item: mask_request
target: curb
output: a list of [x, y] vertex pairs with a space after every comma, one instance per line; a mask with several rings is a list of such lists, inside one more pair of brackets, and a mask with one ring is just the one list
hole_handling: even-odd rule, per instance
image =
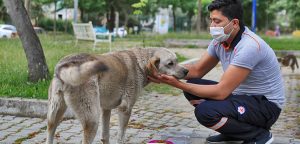
[[[28, 99], [20, 98], [0, 98], [0, 114], [7, 115], [12, 115], [17, 116], [28, 117], [47, 118], [48, 105], [47, 100]], [[66, 119], [75, 118], [74, 114], [68, 109], [67, 109], [64, 115], [65, 120]]]

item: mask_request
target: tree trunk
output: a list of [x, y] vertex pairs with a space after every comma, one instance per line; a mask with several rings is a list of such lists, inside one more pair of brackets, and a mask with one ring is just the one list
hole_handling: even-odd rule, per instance
[[175, 12], [176, 8], [172, 8], [173, 18], [173, 24], [174, 32], [176, 32], [177, 26], [176, 28], [176, 23], [177, 19], [176, 14]]
[[122, 11], [124, 15], [124, 28], [128, 27], [128, 24], [129, 16], [125, 8], [123, 8]]
[[201, 15], [202, 7], [201, 0], [198, 0], [198, 12], [196, 24], [196, 30], [198, 34], [201, 32]]
[[109, 11], [110, 11], [108, 15], [106, 16], [108, 16], [107, 21], [108, 19], [107, 27], [108, 25], [108, 30], [111, 32], [113, 32], [113, 30], [115, 26], [115, 10], [113, 5], [111, 3], [110, 7]]
[[25, 8], [27, 11], [29, 18], [30, 16], [30, 8], [31, 0], [25, 0], [25, 2], [24, 3], [26, 4], [24, 4]]
[[4, 3], [13, 22], [16, 27], [22, 43], [26, 56], [28, 64], [29, 80], [31, 82], [37, 82], [37, 81], [46, 79], [50, 78], [48, 69], [43, 51], [41, 44], [32, 26], [31, 22], [27, 13], [21, 0], [4, 0]]
[[188, 24], [187, 28], [188, 26], [188, 31], [191, 32], [192, 30], [192, 18], [194, 13], [191, 11], [189, 12], [188, 13]]
[[54, 0], [54, 41], [56, 41], [56, 11], [57, 7], [56, 6], [57, 0]]

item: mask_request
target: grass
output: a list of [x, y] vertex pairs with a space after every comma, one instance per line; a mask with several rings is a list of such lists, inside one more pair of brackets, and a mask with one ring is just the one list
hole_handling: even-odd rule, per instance
[[[28, 71], [26, 57], [21, 43], [19, 39], [0, 39], [0, 97], [19, 97], [28, 98], [47, 99], [47, 91], [50, 81], [50, 80], [41, 81], [37, 83], [31, 83], [27, 81]], [[97, 50], [93, 52], [93, 42], [80, 42], [76, 48], [75, 45], [74, 36], [66, 34], [58, 34], [55, 38], [50, 32], [46, 35], [39, 35], [43, 48], [50, 74], [52, 77], [55, 64], [63, 57], [72, 53], [78, 53], [82, 52], [89, 53], [103, 53], [109, 51], [108, 44], [104, 43], [99, 44]], [[206, 33], [200, 35], [184, 33], [170, 33], [166, 35], [144, 33], [140, 35], [129, 35], [128, 37], [121, 39], [116, 39], [113, 43], [113, 49], [118, 50], [134, 47], [143, 47], [143, 45], [153, 47], [163, 47], [165, 39], [210, 39], [210, 36]], [[279, 50], [288, 48], [289, 49], [300, 50], [300, 40], [291, 38], [285, 38], [281, 39], [275, 38], [267, 38], [263, 37], [273, 48]], [[152, 84], [146, 87], [146, 91], [154, 91], [165, 94], [177, 95], [181, 93], [181, 91], [166, 85], [160, 85]], [[179, 61], [183, 61], [187, 59], [184, 56], [177, 54]], [[187, 48], [195, 48], [192, 45]]]
[[263, 37], [264, 40], [275, 50], [300, 50], [300, 39], [298, 38], [275, 38], [267, 37]]
[[154, 91], [160, 94], [167, 94], [171, 95], [176, 96], [180, 95], [182, 92], [182, 91], [178, 89], [165, 84], [156, 84], [150, 83], [149, 85], [145, 87], [145, 90], [148, 92], [152, 92]]
[[[43, 81], [36, 83], [31, 83], [27, 81], [28, 73], [27, 62], [25, 54], [19, 39], [0, 39], [0, 46], [1, 44], [0, 53], [1, 58], [0, 63], [0, 74], [1, 72], [0, 81], [0, 96], [13, 97], [35, 98], [42, 99], [47, 99], [47, 89], [49, 85], [50, 81], [49, 80]], [[73, 53], [86, 52], [91, 53], [93, 52], [91, 48], [93, 43], [85, 43], [91, 46], [83, 47], [85, 46], [78, 47], [74, 47], [74, 42], [71, 35], [62, 35], [56, 37], [57, 41], [55, 43], [52, 37], [45, 35], [41, 35], [40, 38], [43, 48], [49, 70], [52, 77], [55, 64], [64, 56]]]

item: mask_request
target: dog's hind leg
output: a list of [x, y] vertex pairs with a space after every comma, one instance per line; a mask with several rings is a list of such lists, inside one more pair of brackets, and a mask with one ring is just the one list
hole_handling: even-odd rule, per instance
[[97, 101], [97, 99], [93, 100], [91, 99], [87, 100], [83, 100], [85, 99], [83, 98], [78, 101], [79, 102], [81, 103], [76, 103], [80, 105], [73, 105], [71, 104], [72, 109], [80, 122], [82, 126], [83, 130], [83, 139], [82, 143], [85, 144], [91, 144], [93, 141], [96, 135], [98, 129], [99, 121], [99, 114], [98, 110], [99, 110], [96, 104], [91, 101]]
[[61, 81], [57, 79], [54, 78], [49, 88], [48, 93], [49, 98], [48, 99], [48, 105], [47, 122], [48, 120], [47, 127], [47, 139], [46, 143], [48, 144], [52, 144], [55, 132], [56, 129], [61, 120], [66, 109], [66, 105], [64, 99], [63, 94], [61, 90]]
[[118, 144], [122, 144], [124, 143], [124, 139], [125, 133], [129, 120], [131, 113], [131, 108], [130, 108], [125, 111], [120, 111], [118, 112], [119, 120], [119, 128], [120, 126], [118, 133], [118, 138], [117, 136], [118, 140], [117, 142]]
[[102, 122], [102, 126], [101, 137], [102, 144], [109, 144], [109, 136], [110, 138], [109, 132], [110, 118], [111, 114], [111, 110], [108, 110], [102, 109], [102, 114], [101, 112], [102, 117], [101, 118]]
[[81, 123], [83, 130], [83, 144], [88, 144], [92, 143], [94, 139], [97, 132], [99, 123], [100, 111], [99, 97], [96, 91], [95, 90], [95, 85], [91, 85], [94, 83], [90, 82], [92, 83], [86, 84], [90, 86], [86, 87], [82, 86], [81, 87], [77, 87], [73, 89], [71, 94], [67, 96], [66, 94], [65, 99], [65, 100], [68, 106], [70, 106], [73, 111], [78, 119]]

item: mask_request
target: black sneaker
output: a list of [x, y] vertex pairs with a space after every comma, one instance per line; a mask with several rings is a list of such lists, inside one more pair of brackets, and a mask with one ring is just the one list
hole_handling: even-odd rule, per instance
[[243, 140], [236, 138], [229, 137], [222, 134], [217, 135], [211, 136], [210, 136], [206, 138], [206, 142], [210, 144], [210, 143], [214, 144], [215, 143], [242, 143], [243, 141]]
[[245, 140], [243, 144], [271, 144], [273, 141], [274, 140], [271, 132], [268, 131], [264, 133], [253, 139], [246, 141]]

